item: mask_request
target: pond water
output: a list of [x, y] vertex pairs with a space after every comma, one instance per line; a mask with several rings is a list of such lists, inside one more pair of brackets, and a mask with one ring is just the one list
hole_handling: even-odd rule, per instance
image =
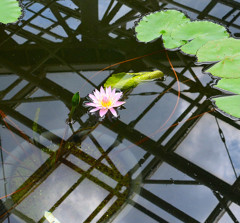
[[[214, 0], [137, 0], [133, 1], [119, 0], [54, 0], [38, 1], [22, 0], [24, 15], [18, 23], [0, 26], [0, 150], [0, 222], [8, 223], [37, 222], [85, 223], [89, 222], [140, 223], [168, 222], [172, 223], [187, 222], [228, 223], [240, 221], [240, 139], [239, 134], [240, 122], [231, 118], [216, 110], [209, 98], [223, 93], [212, 87], [216, 80], [204, 72], [204, 66], [195, 64], [197, 58], [184, 55], [178, 51], [164, 51], [161, 39], [146, 44], [137, 41], [134, 32], [134, 24], [141, 16], [151, 12], [169, 8], [181, 10], [192, 19], [207, 19], [225, 25], [233, 37], [240, 37], [240, 1]], [[142, 83], [130, 91], [124, 93], [123, 99], [126, 103], [117, 110], [119, 116], [115, 118], [109, 113], [102, 119], [96, 114], [90, 114], [84, 103], [89, 100], [88, 94], [101, 87], [112, 74], [123, 72], [139, 72], [161, 70], [165, 75], [164, 80], [159, 79]], [[72, 124], [66, 123], [71, 107], [71, 101], [73, 94], [79, 91], [81, 99], [80, 104], [75, 111]], [[45, 219], [46, 213], [51, 214], [52, 221]], [[170, 64], [171, 62], [176, 73], [176, 77]]]

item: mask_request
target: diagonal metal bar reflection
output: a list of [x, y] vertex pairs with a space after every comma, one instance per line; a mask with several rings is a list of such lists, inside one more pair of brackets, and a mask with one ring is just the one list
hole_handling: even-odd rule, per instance
[[[51, 94], [58, 98], [62, 101], [68, 106], [70, 107], [71, 105], [71, 99], [73, 95], [72, 93], [62, 87], [50, 80], [45, 78], [41, 79], [28, 73], [22, 69], [19, 68], [10, 63], [10, 62], [2, 57], [0, 57], [0, 64], [20, 76], [21, 78], [26, 80], [32, 83], [36, 86]], [[64, 92], [64, 94], [59, 94], [59, 92]]]
[[[170, 130], [165, 132], [164, 137], [156, 142], [150, 139], [147, 140], [138, 146], [149, 154], [153, 154], [154, 156], [152, 164], [145, 171], [146, 178], [154, 172], [150, 167], [158, 164], [164, 161], [195, 179], [197, 184], [199, 182], [220, 193], [225, 196], [226, 205], [229, 205], [233, 201], [239, 204], [240, 199], [239, 194], [239, 186], [237, 186], [238, 179], [233, 186], [230, 185], [180, 156], [172, 152], [182, 140], [187, 132], [188, 127], [192, 125], [193, 126], [196, 121], [189, 122], [179, 130], [165, 147], [161, 146], [162, 139], [168, 136], [171, 132]], [[119, 9], [120, 5], [126, 5], [132, 9], [125, 18], [117, 20], [115, 24], [110, 25], [106, 24], [105, 31], [115, 31], [120, 37], [123, 36], [127, 38], [133, 34], [122, 26], [127, 21], [131, 21], [131, 15], [134, 20], [135, 11], [145, 13], [151, 11], [149, 3], [142, 1], [132, 1], [118, 0], [118, 6], [114, 9]], [[31, 76], [27, 72], [26, 80], [30, 81], [40, 88], [54, 95], [50, 97], [56, 98], [60, 95], [60, 100], [65, 103], [69, 102], [72, 95], [71, 93], [66, 91], [61, 87], [46, 80], [42, 81]], [[210, 1], [209, 3], [202, 12], [182, 4], [180, 2], [168, 0], [161, 1], [151, 0], [151, 4], [156, 6], [163, 2], [163, 6], [167, 6], [167, 3], [171, 4], [176, 7], [180, 7], [196, 14], [200, 18], [205, 17], [219, 21], [224, 24], [228, 22], [212, 16], [208, 13], [216, 6], [216, 1]], [[129, 140], [134, 144], [146, 136], [125, 124], [119, 121], [117, 127], [113, 127], [111, 123], [105, 122], [103, 124], [110, 129]], [[77, 18], [81, 18], [82, 14], [76, 11], [57, 3], [56, 1], [44, 1], [39, 0], [40, 3], [47, 4], [51, 3], [53, 8]], [[165, 220], [154, 214], [139, 204], [128, 202], [134, 205], [137, 209], [150, 216], [157, 221], [162, 222], [166, 222]], [[214, 222], [222, 216], [224, 212], [219, 211], [219, 204], [206, 221], [207, 222]], [[235, 8], [240, 6], [238, 2], [225, 0], [217, 1], [233, 8], [228, 14], [232, 14]], [[30, 128], [31, 128], [32, 124], [31, 120], [27, 119], [23, 116], [18, 115], [12, 111], [9, 112], [20, 120]], [[8, 69], [18, 73], [21, 78], [25, 78], [20, 73], [24, 74], [24, 70], [16, 68], [18, 67], [13, 68], [12, 64], [5, 64]], [[110, 12], [109, 17], [105, 16], [105, 22], [108, 23], [114, 16], [117, 10]], [[220, 115], [222, 119], [238, 129], [239, 129], [239, 125], [225, 118]], [[199, 106], [198, 100], [194, 100], [188, 99], [189, 102], [194, 103], [194, 105]], [[100, 205], [96, 210], [88, 219], [89, 220], [101, 209]], [[123, 41], [119, 41], [120, 49], [124, 49], [121, 47], [127, 43]], [[38, 38], [39, 41], [46, 47], [48, 43]], [[44, 11], [42, 10], [31, 18], [33, 19]], [[13, 29], [11, 36], [20, 29]], [[188, 82], [188, 84], [196, 87], [196, 83]], [[235, 23], [232, 26], [239, 29], [239, 25]], [[74, 1], [80, 8], [81, 4], [76, 0]], [[21, 98], [14, 102], [25, 102]], [[182, 214], [176, 217], [180, 219], [184, 219]], [[186, 109], [186, 113], [182, 113], [182, 118], [189, 112]], [[206, 90], [202, 87], [201, 91], [204, 95]], [[31, 38], [32, 36], [24, 32], [23, 34]], [[195, 114], [199, 114], [203, 110], [199, 109]], [[193, 219], [188, 218], [186, 222], [192, 222]], [[230, 23], [232, 23], [237, 18], [236, 15]], [[41, 65], [45, 63], [46, 58], [44, 58]], [[58, 95], [60, 90], [62, 90], [62, 94]], [[151, 183], [152, 181], [146, 180], [145, 182]], [[148, 192], [144, 191], [145, 195], [148, 195]], [[69, 61], [64, 60], [68, 65]], [[24, 24], [30, 23], [30, 20], [25, 23]], [[121, 127], [125, 131], [120, 131]], [[143, 117], [140, 115], [139, 120]], [[96, 25], [98, 21], [94, 21]], [[185, 96], [184, 100], [188, 100]], [[117, 27], [121, 25], [121, 28]], [[91, 161], [96, 161], [91, 159]], [[64, 199], [67, 195], [65, 197], [60, 199]]]
[[[218, 191], [223, 195], [237, 204], [240, 204], [240, 191], [233, 190], [232, 186], [210, 173], [191, 162], [182, 157], [175, 153], [171, 152], [167, 152], [165, 148], [161, 146], [157, 146], [155, 142], [149, 138], [147, 140], [138, 145], [141, 148], [164, 161], [182, 172], [213, 190]], [[142, 134], [136, 130], [129, 130], [127, 125], [119, 121], [117, 127], [113, 126], [107, 121], [102, 124], [123, 135], [127, 139], [134, 143], [134, 144], [139, 141], [146, 137]], [[177, 146], [179, 139], [177, 136], [175, 141], [171, 140], [171, 145], [175, 144]], [[197, 110], [195, 114], [197, 113], [201, 114], [201, 111]], [[194, 122], [189, 121], [188, 124], [194, 124]], [[207, 103], [204, 104], [207, 106]]]
[[160, 207], [170, 213], [174, 216], [183, 221], [184, 222], [199, 223], [199, 221], [198, 221], [172, 205], [155, 195], [149, 191], [142, 187], [140, 191], [140, 195], [144, 198], [150, 201], [154, 204]]

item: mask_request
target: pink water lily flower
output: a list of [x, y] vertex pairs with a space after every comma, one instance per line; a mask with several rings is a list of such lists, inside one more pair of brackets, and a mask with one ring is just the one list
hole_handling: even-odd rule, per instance
[[116, 117], [117, 117], [117, 113], [115, 109], [114, 108], [118, 107], [125, 103], [124, 101], [119, 101], [119, 100], [122, 96], [122, 92], [116, 92], [116, 89], [113, 89], [112, 91], [111, 87], [109, 87], [104, 90], [103, 87], [101, 87], [99, 92], [96, 88], [95, 91], [94, 90], [93, 94], [89, 94], [89, 96], [92, 101], [93, 102], [86, 103], [87, 106], [96, 107], [89, 111], [91, 112], [95, 112], [99, 110], [99, 114], [101, 118], [102, 117], [110, 110], [111, 113]]

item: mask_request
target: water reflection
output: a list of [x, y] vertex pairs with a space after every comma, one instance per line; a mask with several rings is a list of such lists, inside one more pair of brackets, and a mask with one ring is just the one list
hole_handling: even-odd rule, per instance
[[[215, 128], [217, 128], [217, 124], [215, 118], [209, 115], [205, 115], [202, 119], [197, 125], [197, 127], [193, 129], [189, 135], [179, 147], [177, 153], [183, 156], [217, 176], [230, 183], [231, 185], [236, 179], [236, 177], [223, 143], [219, 134], [216, 133]], [[239, 174], [238, 154], [237, 150], [239, 142], [235, 129], [223, 122], [220, 122], [220, 125], [225, 128], [223, 129], [224, 133], [228, 134], [227, 141], [227, 146], [228, 144], [230, 149], [229, 151], [232, 156], [235, 170]], [[206, 125], [208, 125], [208, 128], [213, 130], [209, 132], [205, 131]], [[232, 143], [229, 145], [228, 141]], [[198, 160], [200, 156], [202, 159]], [[214, 162], [211, 161], [214, 160]]]
[[[140, 15], [165, 8], [174, 8], [186, 11], [191, 18], [210, 19], [226, 25], [234, 36], [239, 34], [239, 16], [236, 12], [240, 7], [237, 1], [155, 1], [144, 2], [136, 1], [72, 1], [68, 0], [31, 2], [26, 0], [23, 4], [25, 13], [23, 19], [18, 23], [0, 27], [0, 96], [1, 124], [0, 133], [1, 163], [0, 172], [1, 222], [45, 222], [44, 211], [51, 211], [60, 222], [164, 222], [237, 222], [240, 202], [239, 183], [239, 142], [238, 138], [239, 122], [235, 122], [212, 110], [207, 98], [221, 93], [210, 87], [212, 79], [201, 71], [203, 67], [195, 65], [194, 59], [175, 52], [167, 52], [179, 77], [181, 94], [178, 102], [178, 84], [163, 50], [161, 40], [147, 44], [143, 44], [136, 41], [132, 27]], [[81, 103], [86, 100], [86, 96], [96, 88], [100, 88], [112, 73], [149, 71], [157, 69], [162, 70], [166, 75], [165, 81], [148, 82], [140, 85], [127, 95], [125, 109], [119, 110], [120, 118], [110, 120], [106, 118], [101, 122], [93, 115], [89, 115], [86, 108], [80, 105], [73, 117], [74, 123], [71, 129], [65, 121], [71, 108], [71, 99], [74, 92], [80, 91]], [[110, 68], [97, 73], [106, 67]]]

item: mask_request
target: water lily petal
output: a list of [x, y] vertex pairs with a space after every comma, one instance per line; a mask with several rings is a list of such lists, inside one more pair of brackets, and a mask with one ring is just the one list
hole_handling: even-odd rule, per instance
[[92, 94], [87, 95], [93, 100], [93, 102], [97, 103], [98, 101], [96, 97]]
[[118, 107], [125, 103], [124, 101], [119, 101], [115, 102], [112, 106], [113, 107]]
[[121, 98], [122, 94], [122, 92], [118, 93], [115, 93], [114, 98], [115, 103], [116, 102]]
[[95, 103], [89, 102], [91, 103], [85, 103], [86, 106], [98, 107], [99, 105]]
[[117, 117], [117, 113], [115, 109], [114, 108], [110, 108], [111, 113], [116, 117]]
[[100, 93], [103, 97], [105, 94], [105, 92], [102, 86], [101, 85], [100, 91]]
[[91, 111], [91, 113], [99, 110], [101, 108], [98, 107], [96, 108], [95, 108], [89, 111], [90, 113]]
[[109, 87], [109, 91], [112, 92], [111, 87], [110, 85]]
[[106, 94], [108, 98], [111, 94], [111, 86], [110, 86], [106, 88]]
[[112, 99], [114, 98], [116, 93], [116, 89], [114, 88], [111, 93], [110, 96], [111, 100]]
[[99, 113], [100, 115], [100, 117], [102, 117], [107, 113], [108, 109], [100, 109]]
[[95, 97], [99, 100], [100, 98], [100, 93], [96, 88], [94, 92]]

